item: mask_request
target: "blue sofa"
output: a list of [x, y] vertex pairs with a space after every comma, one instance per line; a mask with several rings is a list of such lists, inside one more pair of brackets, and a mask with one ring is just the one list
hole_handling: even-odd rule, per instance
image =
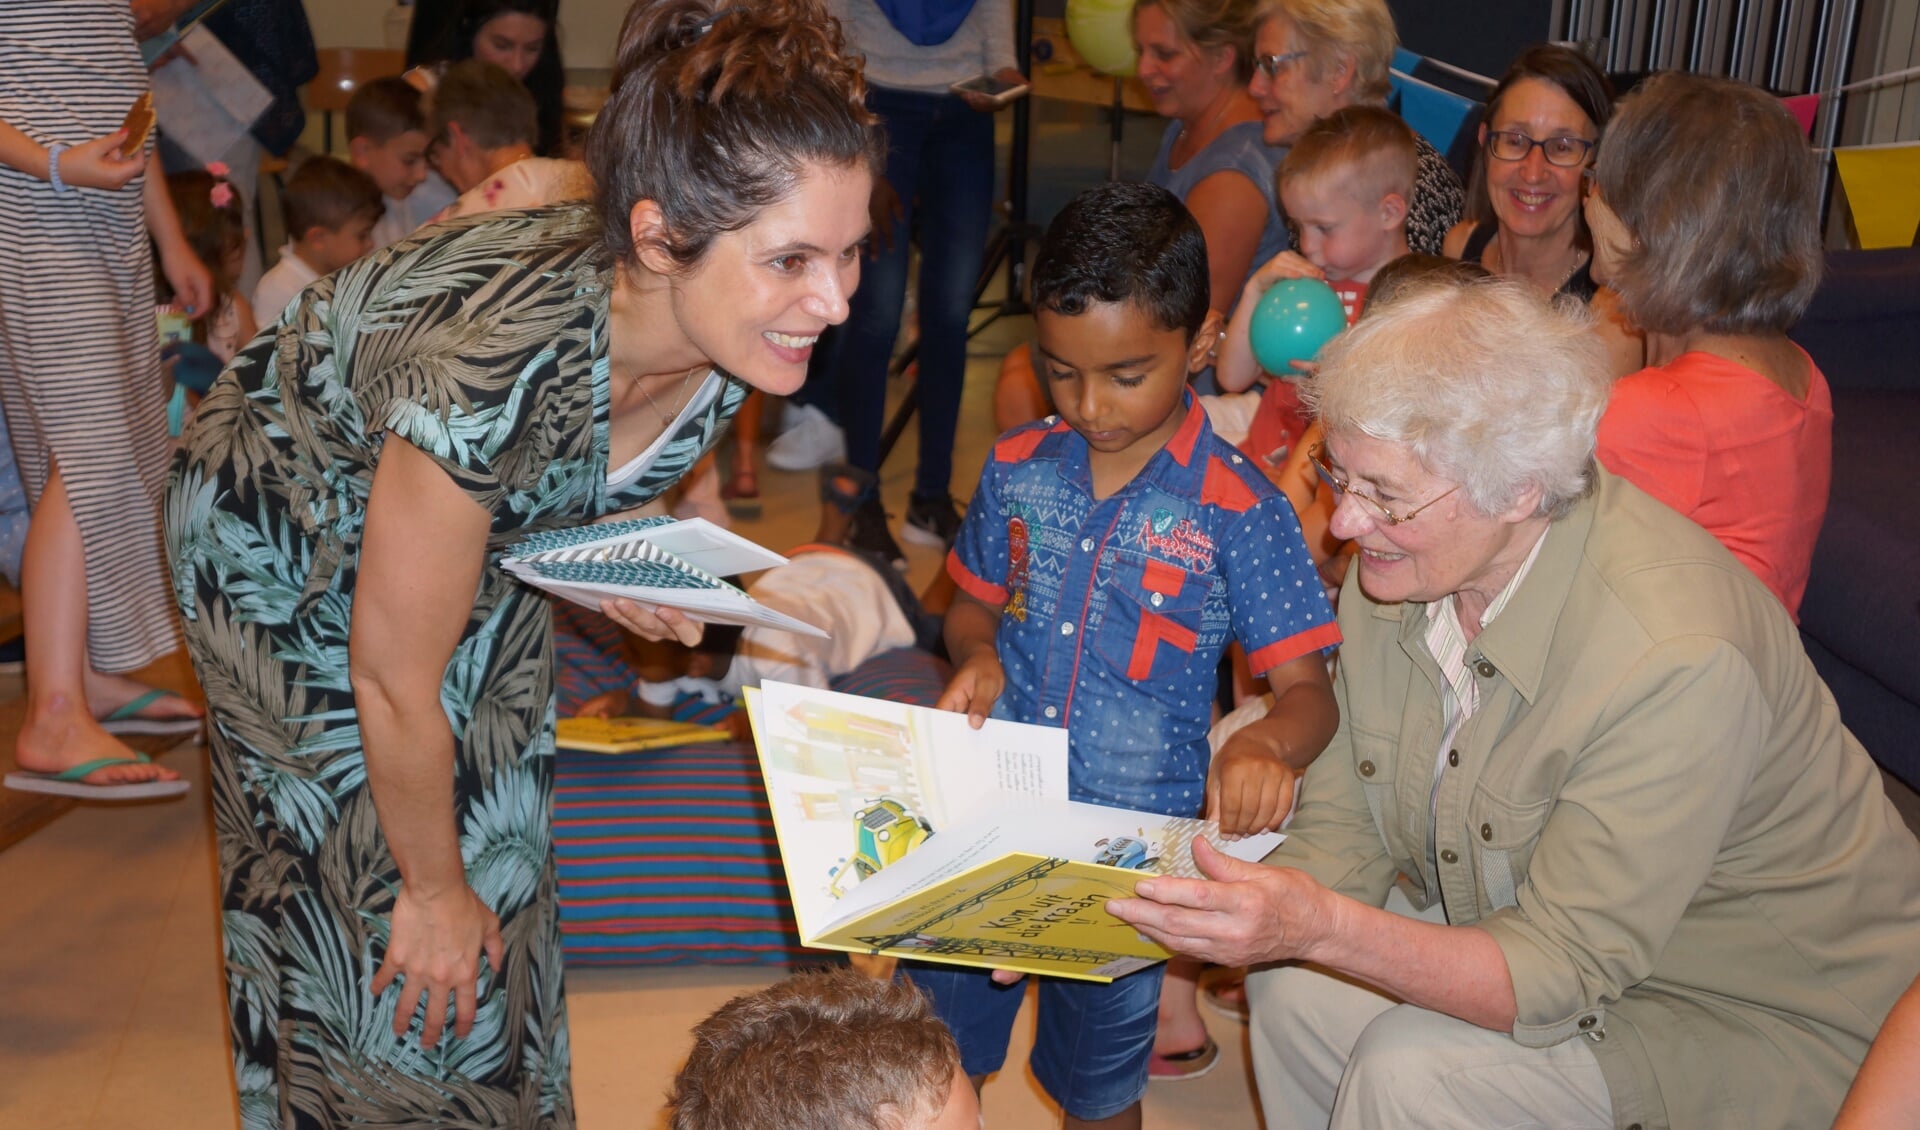
[[1801, 633], [1811, 659], [1832, 690], [1846, 724], [1882, 766], [1910, 785], [1920, 789], [1920, 248], [1832, 253], [1827, 276], [1809, 311], [1791, 334], [1820, 366], [1832, 387], [1834, 419], [1832, 492], [1801, 609]]

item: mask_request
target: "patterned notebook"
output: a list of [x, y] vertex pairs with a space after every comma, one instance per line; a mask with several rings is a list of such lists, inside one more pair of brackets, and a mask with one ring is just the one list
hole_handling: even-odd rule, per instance
[[502, 562], [504, 568], [526, 583], [594, 609], [610, 598], [625, 598], [644, 604], [672, 607], [705, 622], [767, 626], [814, 636], [825, 636], [817, 627], [760, 604], [721, 576], [755, 572], [785, 564], [787, 559], [702, 519], [677, 520], [661, 516], [536, 533], [522, 540]]

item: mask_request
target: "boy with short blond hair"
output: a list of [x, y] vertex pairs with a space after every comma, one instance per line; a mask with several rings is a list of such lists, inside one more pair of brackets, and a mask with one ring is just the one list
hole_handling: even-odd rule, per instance
[[[1220, 346], [1216, 373], [1223, 388], [1236, 393], [1253, 385], [1261, 370], [1250, 349], [1250, 325], [1268, 288], [1285, 277], [1325, 280], [1342, 299], [1349, 326], [1359, 317], [1373, 275], [1387, 263], [1409, 252], [1405, 226], [1419, 160], [1412, 132], [1398, 116], [1380, 106], [1347, 106], [1315, 122], [1301, 134], [1275, 174], [1283, 210], [1296, 234], [1296, 249], [1281, 254], [1257, 270], [1248, 280]], [[1273, 374], [1239, 447], [1270, 477], [1278, 474], [1299, 442], [1308, 422], [1289, 374]]]
[[1416, 177], [1418, 156], [1412, 133], [1401, 118], [1380, 106], [1346, 106], [1315, 123], [1302, 133], [1276, 171], [1276, 183], [1286, 214], [1299, 231], [1298, 252], [1330, 281], [1368, 282], [1382, 265], [1408, 252], [1404, 227]]
[[382, 247], [405, 237], [429, 218], [432, 212], [417, 214], [408, 202], [418, 200], [414, 191], [428, 176], [426, 119], [421, 92], [400, 76], [389, 76], [369, 81], [356, 89], [350, 98], [345, 113], [350, 163], [370, 176], [382, 193], [385, 211], [372, 233], [374, 248]]
[[263, 326], [276, 322], [294, 298], [310, 283], [349, 264], [372, 249], [372, 230], [385, 211], [380, 189], [366, 173], [331, 157], [315, 156], [302, 163], [287, 180], [282, 198], [288, 242], [281, 248], [279, 261], [262, 277], [251, 298], [256, 317]]

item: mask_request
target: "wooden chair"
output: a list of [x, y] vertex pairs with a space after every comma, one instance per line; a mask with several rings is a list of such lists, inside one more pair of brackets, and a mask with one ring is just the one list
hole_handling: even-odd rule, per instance
[[403, 51], [390, 49], [346, 47], [317, 50], [319, 66], [318, 74], [304, 89], [304, 102], [308, 112], [320, 111], [324, 116], [324, 152], [331, 155], [333, 151], [333, 114], [344, 110], [352, 94], [362, 83], [376, 78], [401, 74], [405, 68]]

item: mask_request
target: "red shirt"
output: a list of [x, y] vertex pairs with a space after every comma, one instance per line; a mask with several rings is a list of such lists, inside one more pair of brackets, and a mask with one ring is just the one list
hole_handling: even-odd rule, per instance
[[[1300, 399], [1294, 382], [1301, 374], [1273, 374], [1250, 421], [1248, 433], [1238, 447], [1270, 478], [1277, 475], [1286, 462], [1292, 448], [1304, 433], [1311, 419]], [[1329, 280], [1328, 284], [1341, 299], [1349, 327], [1355, 324], [1365, 304], [1369, 283], [1350, 280]]]
[[1756, 371], [1705, 352], [1689, 352], [1662, 366], [1645, 369], [1616, 381], [1598, 433], [1598, 457], [1606, 467], [1708, 530], [1776, 594], [1796, 620], [1829, 493], [1833, 412], [1827, 381], [1808, 357], [1811, 379], [1804, 399], [1797, 399]]

